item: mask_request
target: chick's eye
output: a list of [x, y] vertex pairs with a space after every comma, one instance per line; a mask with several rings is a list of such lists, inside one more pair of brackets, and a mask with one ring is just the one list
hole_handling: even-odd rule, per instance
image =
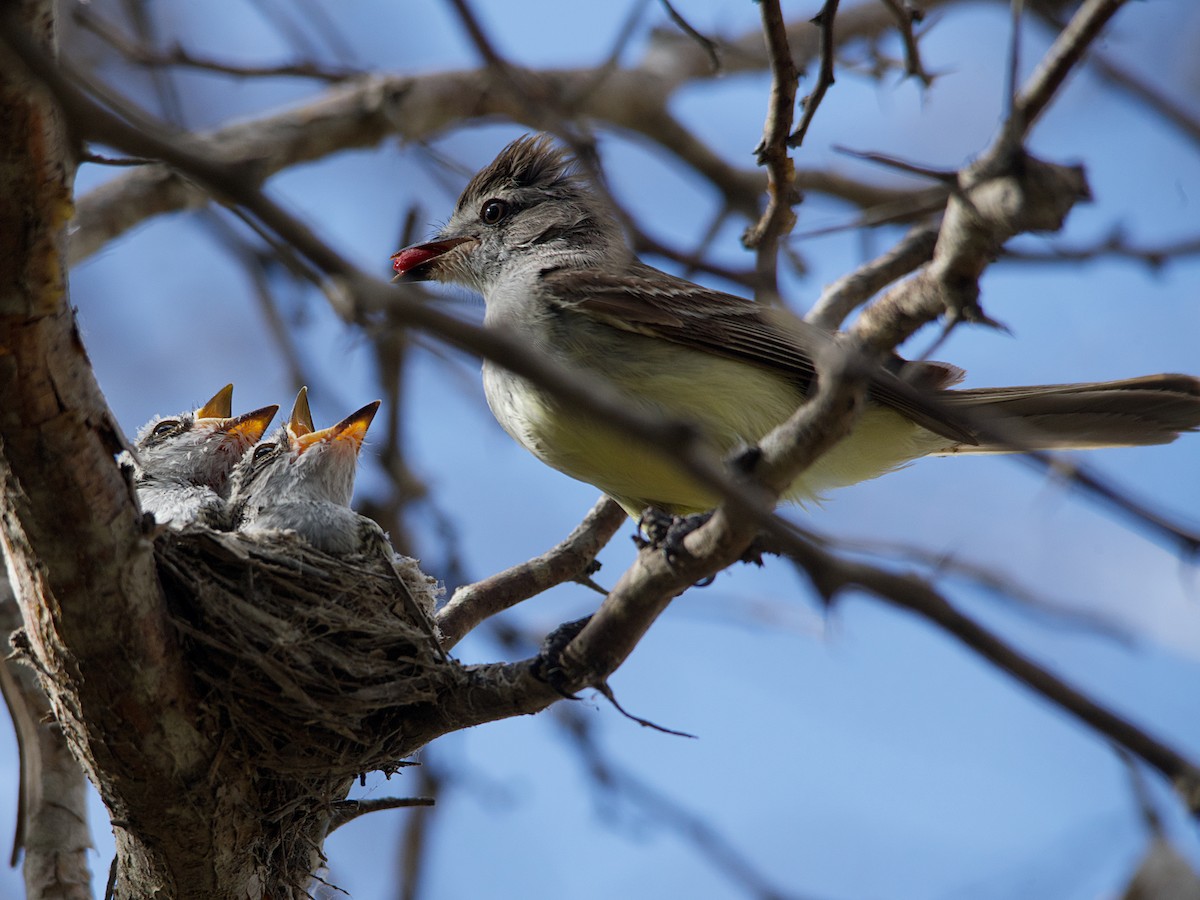
[[159, 438], [168, 436], [173, 433], [179, 428], [180, 424], [178, 420], [169, 419], [159, 422], [153, 429], [150, 436]]
[[274, 455], [278, 445], [274, 443], [263, 443], [256, 446], [252, 455], [252, 461], [258, 463], [263, 461]]
[[482, 207], [480, 213], [480, 219], [484, 224], [493, 225], [497, 224], [507, 216], [510, 210], [509, 206], [505, 201], [497, 199], [493, 199], [485, 202]]

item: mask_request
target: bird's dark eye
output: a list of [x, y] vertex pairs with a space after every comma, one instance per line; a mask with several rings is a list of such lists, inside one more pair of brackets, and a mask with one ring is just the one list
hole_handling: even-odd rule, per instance
[[510, 209], [509, 205], [505, 201], [497, 199], [492, 199], [485, 202], [482, 207], [480, 213], [480, 219], [484, 224], [493, 225], [497, 224], [505, 218], [508, 214]]
[[167, 419], [160, 422], [152, 429], [151, 436], [157, 438], [162, 438], [172, 434], [178, 430], [181, 423], [177, 420], [171, 419]]
[[252, 455], [252, 461], [256, 463], [261, 463], [274, 455], [277, 449], [277, 444], [273, 442], [257, 444]]

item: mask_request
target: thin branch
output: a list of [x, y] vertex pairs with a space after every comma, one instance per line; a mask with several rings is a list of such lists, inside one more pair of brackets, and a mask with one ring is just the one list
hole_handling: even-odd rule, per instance
[[767, 169], [767, 205], [757, 222], [749, 228], [743, 238], [743, 245], [755, 251], [760, 290], [771, 302], [779, 302], [777, 271], [778, 244], [794, 227], [796, 219], [793, 207], [799, 198], [796, 192], [794, 164], [788, 153], [788, 133], [791, 126], [798, 75], [788, 44], [786, 27], [778, 0], [761, 0], [760, 8], [772, 76], [769, 104], [763, 136], [755, 152], [757, 163]]
[[1090, 468], [1065, 455], [1035, 450], [1022, 452], [1017, 459], [1044, 472], [1064, 479], [1090, 496], [1100, 500], [1140, 527], [1149, 531], [1163, 541], [1174, 546], [1185, 560], [1194, 560], [1200, 553], [1200, 531], [1183, 525], [1133, 497], [1130, 493], [1105, 480]]
[[704, 255], [704, 246], [693, 252], [684, 252], [663, 243], [631, 222], [630, 237], [635, 250], [639, 255], [652, 254], [682, 265], [687, 268], [686, 276], [699, 272], [715, 276], [752, 290], [759, 284], [759, 277], [757, 272], [750, 270], [737, 270], [711, 262]]
[[1044, 596], [1035, 589], [1021, 584], [1009, 573], [949, 552], [935, 552], [919, 545], [888, 541], [835, 539], [802, 529], [803, 537], [827, 551], [889, 559], [918, 566], [928, 571], [931, 578], [947, 577], [975, 587], [1021, 612], [1041, 616], [1128, 646], [1134, 643], [1128, 630], [1110, 619], [1086, 608], [1086, 604], [1071, 604]]
[[554, 720], [579, 755], [596, 790], [611, 792], [635, 804], [646, 814], [691, 843], [704, 861], [725, 876], [748, 896], [766, 900], [798, 900], [798, 895], [776, 888], [734, 845], [732, 840], [712, 826], [708, 817], [695, 812], [605, 756], [594, 734], [592, 721], [576, 712], [572, 706], [559, 705]]
[[935, 181], [952, 187], [955, 181], [956, 172], [949, 170], [941, 170], [925, 166], [890, 155], [867, 151], [858, 151], [844, 146], [834, 145], [833, 149], [838, 153], [891, 169]]
[[801, 145], [814, 118], [817, 110], [829, 87], [835, 83], [834, 62], [835, 45], [834, 26], [839, 0], [825, 0], [822, 9], [812, 21], [818, 27], [820, 36], [818, 75], [813, 90], [801, 100], [802, 114], [801, 119], [795, 131], [788, 139], [788, 146], [797, 148]]
[[711, 63], [711, 74], [716, 75], [721, 73], [721, 62], [718, 44], [698, 31], [678, 12], [669, 0], [659, 0], [660, 4], [664, 9], [673, 23], [704, 50]]
[[931, 217], [943, 212], [950, 192], [942, 188], [931, 188], [915, 193], [904, 199], [879, 205], [868, 209], [853, 219], [826, 226], [804, 229], [793, 233], [792, 240], [800, 240], [850, 231], [926, 221]]
[[[303, 385], [315, 386], [315, 373], [306, 367], [290, 330], [281, 312], [270, 283], [269, 268], [286, 270], [290, 276], [298, 280], [306, 278], [304, 270], [290, 264], [291, 260], [286, 254], [264, 252], [259, 248], [254, 247], [214, 210], [207, 210], [203, 220], [211, 236], [240, 263], [248, 278], [263, 320], [288, 373], [288, 381], [297, 390]], [[323, 395], [324, 389], [317, 385], [314, 390]]]
[[811, 323], [832, 331], [838, 329], [849, 314], [885, 287], [928, 261], [933, 253], [938, 231], [934, 226], [925, 225], [915, 227], [899, 242], [887, 252], [827, 286], [805, 318]]
[[1086, 0], [1081, 6], [1047, 52], [1038, 67], [1017, 98], [1013, 115], [1020, 125], [1020, 134], [1026, 136], [1057, 94], [1069, 74], [1082, 59], [1103, 28], [1127, 0]]
[[[430, 856], [428, 850], [431, 826], [440, 808], [435, 803], [432, 807], [416, 811], [407, 817], [401, 839], [402, 852], [398, 855], [397, 864], [399, 868], [399, 900], [415, 900], [419, 897], [423, 878]], [[425, 761], [417, 772], [418, 780], [417, 788], [421, 793], [436, 799], [440, 799], [444, 789], [444, 779], [426, 753]]]
[[1192, 813], [1200, 813], [1200, 771], [1195, 764], [1123, 717], [1111, 712], [1027, 657], [958, 610], [924, 580], [911, 575], [895, 574], [881, 569], [836, 558], [797, 534], [777, 531], [771, 536], [787, 544], [787, 553], [807, 575], [818, 592], [828, 603], [848, 588], [858, 587], [885, 601], [927, 619], [1036, 692], [1157, 769], [1171, 783]]
[[1185, 104], [1173, 99], [1146, 78], [1123, 67], [1102, 54], [1094, 53], [1088, 59], [1088, 67], [1099, 75], [1105, 81], [1125, 91], [1195, 142], [1200, 144], [1200, 118]]
[[405, 808], [426, 808], [435, 806], [435, 799], [426, 797], [414, 797], [412, 798], [382, 798], [367, 800], [341, 800], [332, 803], [333, 813], [328, 831], [330, 833], [362, 816], [374, 812]]
[[1117, 259], [1140, 263], [1156, 272], [1171, 262], [1200, 255], [1200, 237], [1193, 237], [1153, 246], [1139, 246], [1131, 242], [1122, 230], [1117, 229], [1101, 240], [1088, 245], [1079, 244], [1073, 245], [1055, 244], [1041, 251], [1035, 249], [1006, 247], [999, 261], [1008, 261], [1029, 264], [1040, 264], [1075, 263]]
[[[354, 45], [341, 31], [338, 17], [331, 16], [323, 4], [315, 3], [310, 0], [292, 0], [288, 3], [277, 0], [253, 0], [254, 4], [260, 7], [260, 15], [264, 21], [271, 24], [296, 50], [299, 55], [317, 57], [317, 47], [304, 32], [302, 26], [308, 26], [333, 54], [343, 60], [355, 59]], [[295, 13], [301, 24], [297, 24], [292, 20]]]
[[365, 73], [349, 69], [332, 68], [312, 62], [302, 62], [271, 65], [249, 65], [233, 63], [197, 55], [187, 50], [178, 42], [163, 52], [141, 50], [131, 60], [146, 67], [173, 67], [188, 68], [228, 75], [238, 78], [262, 78], [285, 77], [306, 78], [334, 84], [361, 77]]
[[460, 587], [437, 615], [437, 625], [443, 636], [443, 646], [448, 650], [484, 620], [554, 586], [574, 579], [588, 572], [596, 556], [626, 520], [625, 512], [611, 499], [602, 496], [580, 524], [561, 542], [546, 553], [473, 584]]
[[1018, 118], [1014, 116], [1020, 73], [1020, 56], [1022, 33], [1022, 22], [1024, 7], [1024, 0], [1009, 0], [1010, 22], [1010, 35], [1008, 45], [1008, 59], [1006, 69], [1004, 107], [1003, 105], [1005, 120], [1009, 123], [1017, 122]]
[[898, 31], [904, 45], [905, 74], [910, 77], [916, 77], [927, 89], [935, 78], [925, 68], [921, 57], [914, 26], [922, 21], [924, 17], [923, 11], [910, 5], [906, 0], [881, 0], [895, 18]]
[[125, 157], [111, 157], [96, 153], [86, 151], [81, 153], [79, 159], [80, 163], [88, 163], [113, 167], [138, 167], [158, 164], [157, 160], [152, 159]]
[[363, 73], [343, 68], [330, 68], [318, 65], [314, 62], [297, 62], [273, 66], [246, 66], [194, 54], [177, 41], [165, 50], [158, 50], [135, 43], [85, 5], [73, 7], [72, 15], [78, 24], [93, 34], [133, 64], [148, 68], [177, 67], [228, 75], [237, 78], [311, 78], [335, 85], [348, 79], [361, 77]]

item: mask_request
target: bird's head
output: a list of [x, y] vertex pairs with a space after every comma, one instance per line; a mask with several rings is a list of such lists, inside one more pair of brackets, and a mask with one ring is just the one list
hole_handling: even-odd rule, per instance
[[305, 392], [302, 388], [288, 422], [245, 454], [232, 476], [231, 502], [239, 508], [250, 507], [262, 509], [277, 503], [305, 501], [327, 502], [349, 507], [353, 492], [358, 455], [367, 431], [380, 405], [380, 400], [370, 403], [328, 428], [314, 431]]
[[632, 256], [619, 224], [606, 202], [579, 172], [575, 159], [544, 135], [527, 135], [507, 145], [493, 162], [476, 174], [465, 188], [448, 223], [432, 241], [403, 248], [391, 257], [398, 280], [433, 280], [467, 285], [487, 296], [490, 288], [508, 273], [532, 267], [535, 271], [566, 266], [587, 268], [615, 258], [622, 261]]
[[219, 493], [225, 489], [231, 471], [248, 448], [260, 439], [279, 407], [270, 405], [236, 416], [230, 415], [233, 384], [228, 384], [197, 409], [172, 417], [155, 417], [139, 430], [134, 446], [139, 480], [156, 480], [208, 486]]

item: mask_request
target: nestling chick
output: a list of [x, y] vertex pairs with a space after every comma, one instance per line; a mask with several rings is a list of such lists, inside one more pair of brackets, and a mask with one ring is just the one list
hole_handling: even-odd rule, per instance
[[328, 429], [313, 430], [305, 389], [301, 390], [288, 423], [245, 454], [231, 477], [230, 506], [237, 530], [245, 534], [293, 533], [321, 551], [335, 555], [362, 553], [386, 538], [377, 523], [350, 510], [358, 456], [366, 432], [380, 404], [379, 400], [367, 405]]
[[135, 470], [135, 484], [142, 510], [153, 515], [159, 523], [178, 527], [197, 520], [211, 524], [222, 516], [231, 472], [248, 448], [260, 439], [278, 409], [278, 405], [271, 405], [234, 417], [230, 416], [233, 385], [229, 384], [198, 409], [171, 417], [155, 417], [139, 430], [130, 458]]

